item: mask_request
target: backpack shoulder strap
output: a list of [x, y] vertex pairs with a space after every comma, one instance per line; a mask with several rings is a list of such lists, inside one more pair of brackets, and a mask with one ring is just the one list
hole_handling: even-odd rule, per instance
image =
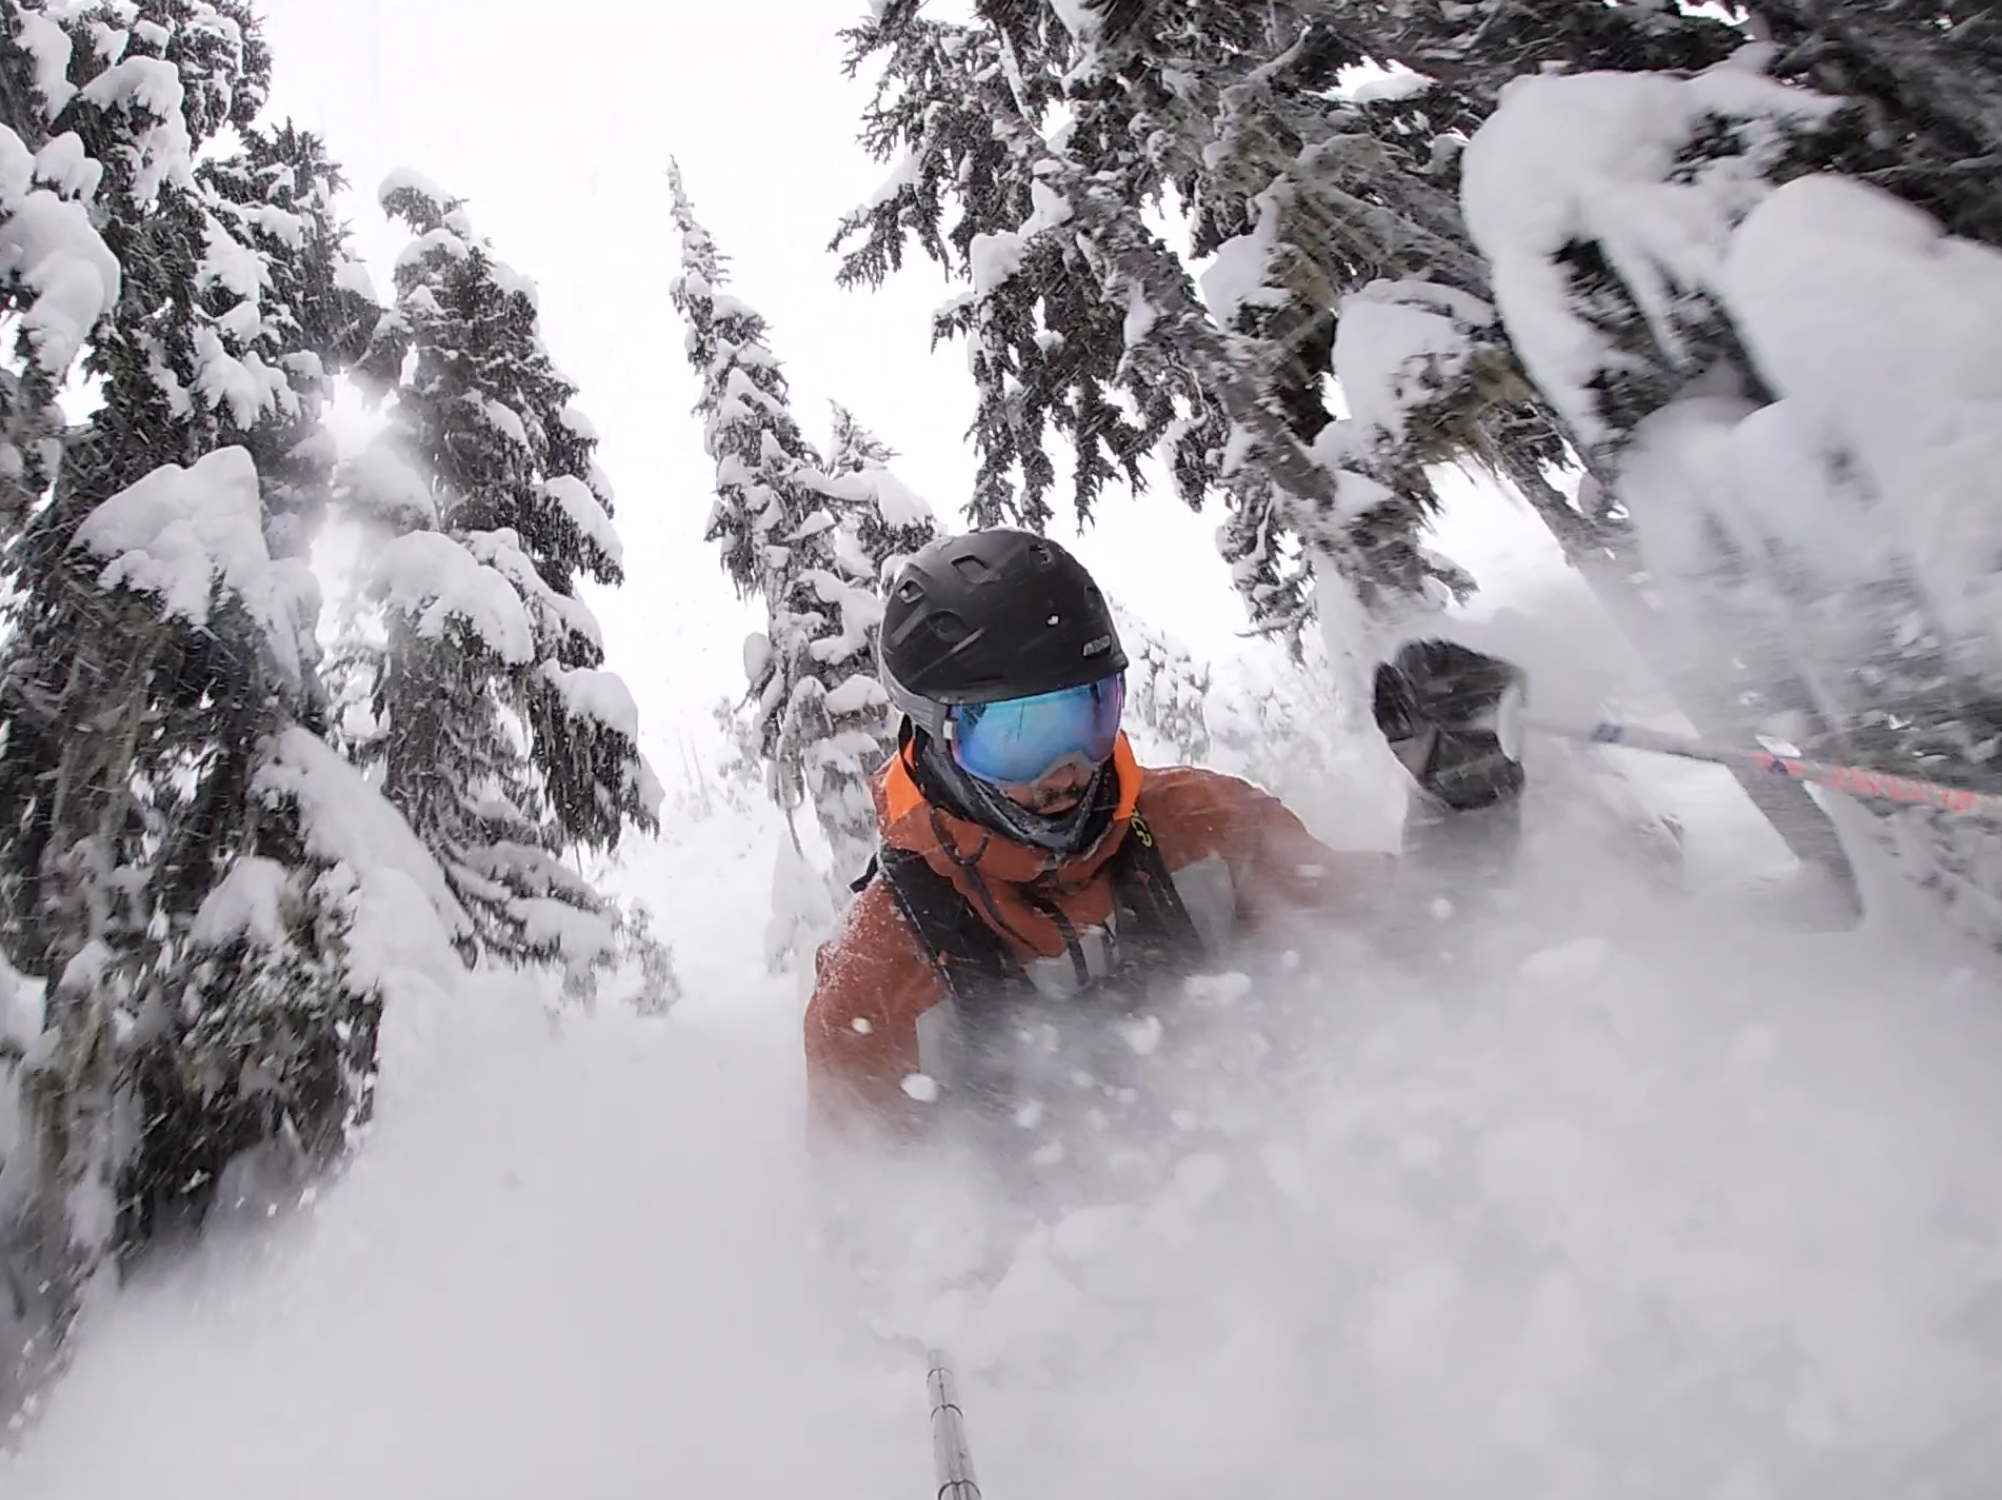
[[[881, 878], [956, 1002], [969, 1015], [985, 1000], [1030, 982], [1002, 940], [949, 881], [916, 852], [885, 846], [855, 886], [859, 891], [872, 877]], [[1127, 834], [1109, 868], [1121, 917], [1120, 943], [1132, 956], [1146, 962], [1199, 962], [1205, 946], [1144, 818], [1135, 811]]]
[[1121, 938], [1126, 942], [1129, 932], [1147, 952], [1148, 960], [1198, 960], [1204, 952], [1203, 940], [1173, 881], [1172, 874], [1142, 814], [1136, 809], [1131, 816], [1128, 833], [1112, 863], [1112, 873], [1117, 899], [1131, 925]]
[[969, 905], [949, 879], [939, 874], [919, 853], [885, 846], [878, 854], [873, 866], [889, 889], [902, 914], [933, 961], [956, 1002], [963, 1007], [998, 987], [1026, 980], [1021, 969], [1000, 938]]

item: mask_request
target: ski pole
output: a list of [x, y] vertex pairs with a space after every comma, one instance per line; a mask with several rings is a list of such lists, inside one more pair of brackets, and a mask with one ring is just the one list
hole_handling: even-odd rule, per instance
[[2002, 820], [2002, 795], [1970, 791], [1927, 780], [1760, 750], [1754, 751], [1716, 746], [1695, 738], [1619, 723], [1604, 722], [1589, 726], [1572, 726], [1531, 719], [1526, 726], [1542, 733], [1572, 741], [1625, 747], [1710, 763], [1799, 782], [1820, 784], [1858, 797], [1928, 807], [1955, 814], [1974, 815]]
[[974, 1473], [954, 1376], [945, 1352], [933, 1349], [929, 1354], [928, 1388], [931, 1402], [931, 1427], [937, 1489], [935, 1500], [982, 1500]]

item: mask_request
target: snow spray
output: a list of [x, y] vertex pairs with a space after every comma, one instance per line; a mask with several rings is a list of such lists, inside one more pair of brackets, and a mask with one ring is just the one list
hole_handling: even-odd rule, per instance
[[933, 1350], [928, 1353], [929, 1370], [927, 1382], [931, 1401], [931, 1423], [937, 1500], [981, 1500], [966, 1437], [963, 1416], [950, 1363], [944, 1351]]
[[1720, 747], [1689, 737], [1618, 723], [1603, 722], [1586, 728], [1529, 720], [1526, 726], [1539, 732], [1572, 741], [1625, 747], [1707, 762], [1764, 775], [1822, 785], [1857, 797], [1927, 807], [1954, 814], [1979, 816], [2002, 821], [2002, 795], [1971, 791], [1926, 780], [1762, 750], [1754, 751]]

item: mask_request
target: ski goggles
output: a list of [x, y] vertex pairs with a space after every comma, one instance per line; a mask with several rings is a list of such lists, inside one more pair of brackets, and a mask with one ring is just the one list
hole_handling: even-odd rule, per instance
[[1069, 762], [1093, 770], [1111, 756], [1119, 733], [1124, 699], [1124, 674], [1115, 674], [1097, 681], [1053, 692], [987, 703], [950, 706], [947, 716], [952, 757], [961, 768], [983, 781], [1016, 786], [1031, 786]]

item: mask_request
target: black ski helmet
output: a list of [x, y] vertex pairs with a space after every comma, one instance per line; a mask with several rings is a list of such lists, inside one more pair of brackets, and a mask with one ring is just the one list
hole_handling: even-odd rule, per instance
[[929, 736], [943, 740], [948, 706], [992, 702], [1077, 687], [1122, 672], [1128, 665], [1105, 597], [1084, 566], [1056, 542], [1019, 530], [992, 529], [941, 539], [924, 547], [902, 565], [890, 587], [879, 642], [881, 680], [893, 703]]

